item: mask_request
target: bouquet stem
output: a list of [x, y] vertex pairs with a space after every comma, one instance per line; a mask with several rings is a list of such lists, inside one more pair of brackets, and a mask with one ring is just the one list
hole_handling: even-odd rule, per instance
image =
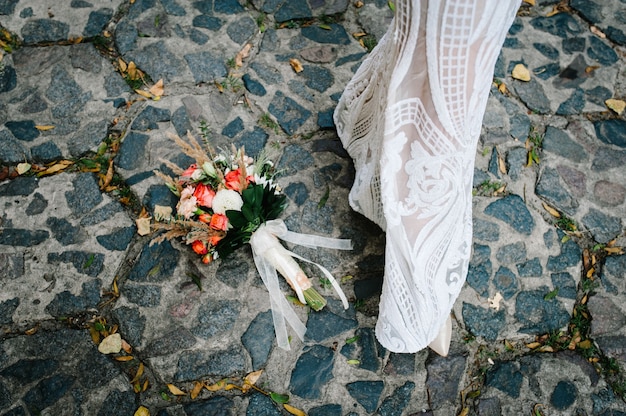
[[313, 310], [318, 311], [322, 310], [326, 305], [326, 301], [324, 297], [319, 294], [313, 287], [311, 287], [303, 291], [304, 299], [305, 297], [306, 302]]

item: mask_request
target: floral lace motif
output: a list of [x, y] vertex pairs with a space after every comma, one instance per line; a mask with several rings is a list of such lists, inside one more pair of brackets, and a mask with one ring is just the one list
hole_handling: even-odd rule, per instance
[[496, 60], [519, 5], [520, 0], [398, 0], [396, 4], [396, 15], [390, 28], [347, 86], [335, 112], [335, 121], [342, 143], [355, 161], [356, 176], [349, 198], [352, 207], [386, 230], [386, 255], [385, 274], [376, 333], [380, 343], [392, 352], [415, 352], [425, 347], [434, 339], [445, 322], [465, 280], [470, 256], [472, 231], [471, 192], [475, 152]]

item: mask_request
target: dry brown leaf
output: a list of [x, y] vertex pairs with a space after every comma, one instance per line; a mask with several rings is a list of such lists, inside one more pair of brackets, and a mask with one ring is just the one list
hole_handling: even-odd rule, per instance
[[541, 352], [554, 352], [554, 348], [551, 346], [547, 345], [542, 347], [538, 350]]
[[126, 356], [121, 356], [115, 357], [115, 360], [121, 362], [126, 362], [131, 361], [135, 358], [132, 356], [128, 355]]
[[460, 413], [459, 412], [458, 416], [467, 416], [469, 413], [469, 407], [464, 407]]
[[526, 344], [526, 347], [530, 349], [534, 349], [541, 346], [541, 343], [537, 342], [531, 342], [533, 343]]
[[224, 389], [228, 380], [227, 379], [223, 379], [211, 385], [205, 385], [205, 388], [209, 391], [214, 392], [219, 391]]
[[590, 279], [593, 275], [595, 271], [595, 268], [592, 267], [588, 269], [586, 273], [586, 278]]
[[139, 218], [135, 220], [137, 228], [137, 232], [140, 236], [144, 236], [150, 234], [151, 230], [150, 229], [150, 218]]
[[55, 128], [55, 126], [53, 125], [37, 125], [34, 127], [40, 131], [47, 131]]
[[588, 66], [585, 68], [585, 72], [588, 73], [590, 73], [601, 67], [597, 65], [591, 65], [593, 66]]
[[61, 161], [56, 163], [49, 167], [45, 170], [39, 173], [40, 176], [47, 175], [59, 172], [64, 170], [73, 164], [73, 162], [69, 160], [63, 160]]
[[153, 98], [152, 94], [149, 92], [137, 89], [136, 88], [135, 92], [140, 95], [146, 98], [151, 99]]
[[134, 414], [134, 416], [150, 416], [150, 412], [149, 411], [146, 407], [142, 406], [140, 406], [136, 411]]
[[144, 392], [148, 389], [149, 385], [149, 381], [150, 380], [146, 379], [143, 384], [142, 388], [142, 392]]
[[503, 174], [507, 174], [507, 170], [505, 161], [503, 157], [498, 152], [498, 163], [499, 171]]
[[37, 325], [32, 328], [29, 329], [24, 332], [27, 335], [33, 335], [38, 331], [39, 327], [38, 325]]
[[551, 17], [561, 12], [558, 7], [559, 6], [554, 6], [552, 10], [546, 14], [546, 17]]
[[[122, 349], [128, 354], [132, 353], [132, 347], [128, 342], [123, 339], [122, 340]], [[117, 296], [119, 296], [119, 290], [118, 292], [117, 289], [117, 285], [115, 281], [114, 282], [114, 294], [116, 294], [116, 290], [117, 292]]]
[[367, 33], [363, 32], [357, 32], [352, 34], [354, 38], [358, 39], [359, 38], [363, 37], [367, 35]]
[[98, 351], [103, 354], [115, 354], [120, 352], [122, 347], [121, 338], [120, 333], [114, 333], [104, 338], [100, 343], [98, 347]]
[[252, 44], [248, 43], [239, 51], [235, 58], [235, 64], [238, 68], [239, 67], [243, 66], [243, 60], [247, 58], [249, 55], [250, 51], [252, 47]]
[[242, 389], [244, 393], [248, 391], [254, 385], [255, 385], [258, 380], [262, 374], [264, 370], [259, 370], [248, 374], [244, 379], [244, 383]]
[[164, 91], [164, 84], [163, 79], [159, 79], [149, 90], [150, 93], [155, 97], [160, 97], [163, 95]]
[[591, 340], [587, 339], [586, 340], [578, 343], [578, 347], [582, 348], [583, 349], [588, 349], [592, 347], [592, 343]]
[[605, 33], [604, 33], [599, 29], [595, 26], [591, 26], [590, 29], [591, 32], [595, 35], [603, 39], [607, 38], [606, 37]]
[[173, 384], [167, 384], [167, 386], [170, 392], [174, 395], [179, 396], [183, 396], [187, 394], [181, 390]]
[[144, 368], [144, 364], [140, 362], [136, 373], [134, 377], [130, 382], [132, 384], [139, 382], [144, 372], [145, 366]]
[[303, 67], [299, 60], [295, 58], [293, 58], [289, 60], [289, 62], [293, 70], [297, 73], [299, 73], [303, 71]]
[[204, 384], [198, 381], [194, 381], [194, 386], [191, 392], [190, 391], [190, 396], [192, 400], [197, 398], [204, 386]]
[[126, 71], [128, 67], [126, 63], [122, 58], [118, 58], [118, 65], [121, 73], [122, 71], [122, 73], [126, 72]]
[[498, 87], [499, 92], [503, 94], [508, 94], [508, 90], [505, 83], [503, 81]]
[[526, 3], [532, 6], [535, 6], [535, 0], [522, 0]]
[[544, 202], [545, 203], [542, 203], [543, 208], [551, 215], [556, 218], [560, 218], [561, 216], [559, 212], [555, 209]]
[[288, 412], [293, 415], [298, 416], [306, 416], [305, 412], [292, 406], [288, 404], [284, 403], [283, 406], [287, 412]]
[[241, 389], [238, 385], [232, 384], [227, 384], [224, 388], [225, 391], [229, 391], [235, 389]]
[[108, 187], [113, 178], [114, 171], [113, 166], [113, 159], [109, 159], [109, 164], [106, 175], [104, 176], [102, 185], [100, 187], [101, 191], [102, 190]]
[[25, 163], [19, 163], [16, 168], [16, 171], [18, 175], [22, 175], [22, 174], [26, 173], [31, 170], [32, 165], [24, 162]]
[[605, 247], [605, 249], [604, 249], [607, 254], [614, 254], [619, 255], [624, 254], [624, 251], [622, 247]]
[[364, 4], [363, 2], [359, 0], [354, 3], [354, 6], [357, 8], [361, 8]]
[[609, 99], [605, 101], [605, 105], [610, 109], [619, 115], [623, 113], [626, 108], [626, 102], [622, 100], [616, 99]]
[[216, 87], [220, 93], [223, 93], [225, 89], [224, 88], [219, 82], [215, 81], [214, 83]]
[[516, 65], [515, 66], [512, 71], [512, 76], [513, 78], [518, 80], [527, 82], [531, 79], [529, 70], [522, 64], [520, 63]]
[[93, 327], [89, 327], [89, 329], [90, 335], [94, 344], [98, 345], [100, 342], [100, 333]]
[[136, 65], [132, 60], [127, 66], [126, 71], [125, 71], [128, 76], [131, 80], [135, 80], [139, 78], [139, 74]]

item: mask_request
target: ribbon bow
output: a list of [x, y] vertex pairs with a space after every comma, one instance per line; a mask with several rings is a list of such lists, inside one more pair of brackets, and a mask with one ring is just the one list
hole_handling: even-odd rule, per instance
[[344, 308], [348, 309], [348, 301], [337, 281], [327, 269], [284, 248], [278, 239], [291, 243], [311, 248], [319, 247], [346, 250], [352, 249], [351, 240], [322, 237], [308, 234], [302, 234], [289, 231], [282, 220], [271, 220], [260, 226], [250, 238], [250, 242], [256, 267], [269, 293], [273, 320], [278, 347], [286, 350], [290, 349], [287, 333], [286, 322], [290, 325], [300, 340], [303, 340], [306, 327], [300, 320], [292, 307], [280, 290], [277, 274], [277, 269], [281, 273], [294, 289], [301, 303], [305, 303], [303, 292], [296, 279], [297, 272], [303, 273], [292, 257], [317, 266], [330, 282], [342, 301]]

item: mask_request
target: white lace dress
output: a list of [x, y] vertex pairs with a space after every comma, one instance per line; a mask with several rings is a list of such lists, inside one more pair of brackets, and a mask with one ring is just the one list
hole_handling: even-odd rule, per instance
[[376, 334], [382, 345], [392, 352], [417, 352], [437, 340], [441, 345], [436, 351], [445, 356], [449, 343], [450, 311], [465, 281], [471, 250], [472, 226], [472, 183], [475, 152], [497, 57], [521, 0], [396, 0], [395, 18], [388, 31], [361, 66], [343, 93], [334, 115], [338, 133], [344, 146], [354, 160], [356, 176], [350, 195], [350, 205], [386, 231], [385, 273]]

